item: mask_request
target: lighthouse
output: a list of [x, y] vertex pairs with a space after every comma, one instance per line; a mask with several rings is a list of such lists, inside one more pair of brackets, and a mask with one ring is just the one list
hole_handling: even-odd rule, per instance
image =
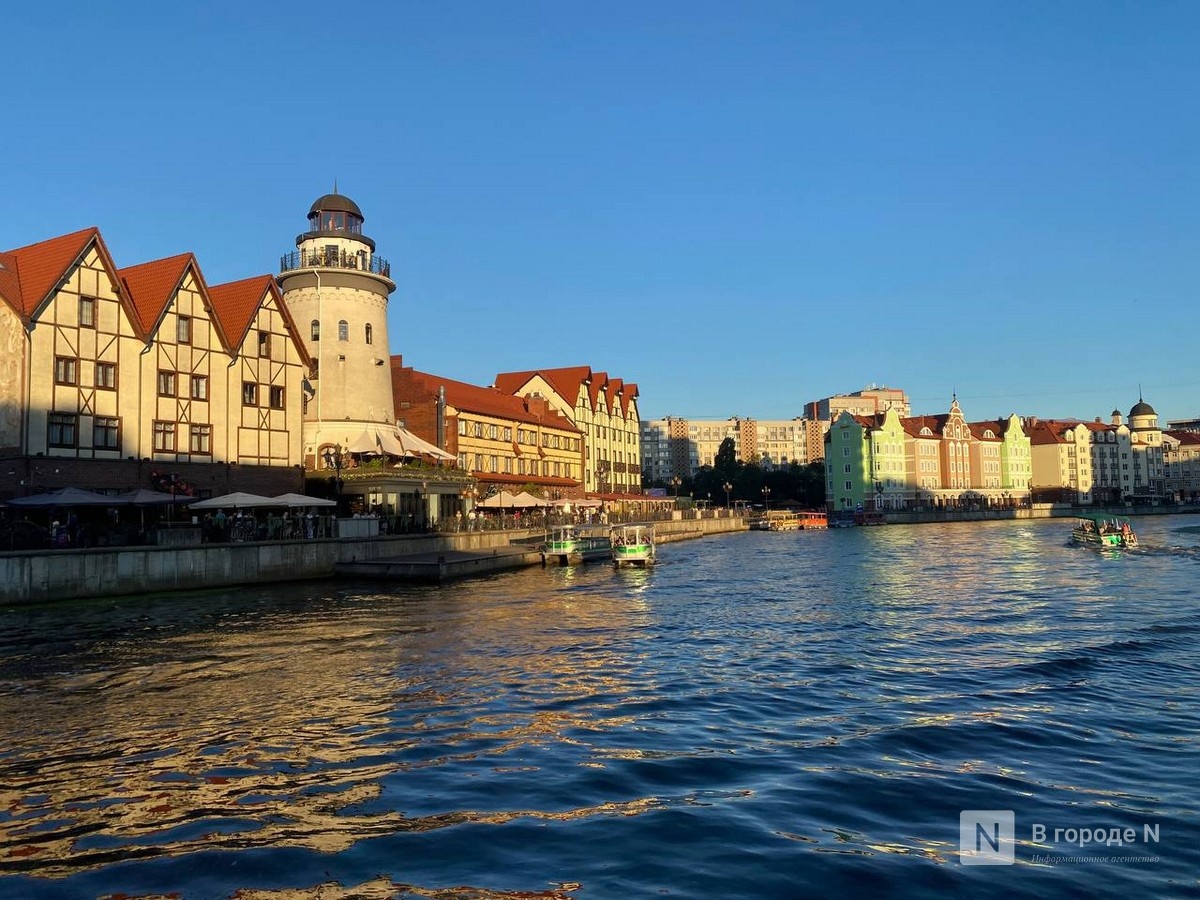
[[303, 393], [303, 455], [306, 469], [340, 467], [341, 454], [365, 440], [393, 434], [395, 423], [386, 314], [390, 295], [395, 289], [388, 262], [375, 253], [375, 242], [363, 233], [364, 216], [355, 201], [339, 193], [335, 192], [317, 198], [307, 214], [308, 228], [295, 239], [296, 250], [282, 255], [278, 281], [286, 305], [305, 342], [312, 365]]

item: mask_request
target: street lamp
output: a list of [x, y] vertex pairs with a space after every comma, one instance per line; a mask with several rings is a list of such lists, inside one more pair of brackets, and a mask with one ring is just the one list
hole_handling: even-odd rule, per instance
[[876, 501], [876, 510], [878, 511], [882, 509], [883, 493], [884, 486], [882, 481], [875, 481]]
[[762, 491], [764, 497], [764, 501], [765, 511], [769, 513], [769, 498], [771, 491], [770, 486], [763, 486]]
[[673, 485], [675, 496], [675, 500], [678, 501], [679, 488], [682, 482], [680, 477], [676, 475], [671, 478], [671, 484]]
[[340, 443], [335, 443], [331, 449], [327, 448], [325, 452], [324, 457], [327, 467], [335, 469], [334, 484], [339, 511], [340, 511], [342, 495], [342, 480], [340, 474], [342, 466], [342, 448]]
[[730, 506], [730, 496], [733, 485], [727, 481], [722, 485], [727, 496], [726, 508], [728, 509]]

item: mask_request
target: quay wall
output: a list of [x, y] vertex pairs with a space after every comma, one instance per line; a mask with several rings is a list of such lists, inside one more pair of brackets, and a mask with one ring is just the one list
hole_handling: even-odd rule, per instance
[[[0, 604], [15, 605], [75, 599], [217, 588], [333, 577], [336, 564], [451, 551], [485, 552], [514, 543], [539, 543], [545, 533], [540, 528], [460, 533], [209, 544], [182, 547], [148, 546], [112, 548], [21, 551], [0, 553]], [[660, 543], [747, 529], [742, 518], [681, 519], [654, 523]]]

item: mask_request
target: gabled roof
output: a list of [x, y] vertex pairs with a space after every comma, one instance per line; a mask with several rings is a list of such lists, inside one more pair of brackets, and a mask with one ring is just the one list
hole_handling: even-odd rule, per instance
[[94, 242], [107, 267], [115, 274], [116, 270], [95, 226], [33, 244], [0, 254], [0, 296], [26, 323], [55, 290], [62, 279]]
[[527, 399], [498, 389], [477, 386], [410, 369], [408, 373], [417, 382], [436, 395], [438, 388], [445, 388], [446, 403], [461, 411], [486, 415], [579, 433], [569, 420], [555, 412], [537, 413], [530, 406]]
[[573, 407], [578, 397], [580, 385], [590, 380], [592, 376], [590, 367], [586, 366], [530, 370], [519, 372], [501, 373], [496, 376], [495, 383], [496, 389], [513, 395], [536, 376], [540, 376], [565, 400]]
[[305, 344], [283, 299], [275, 279], [270, 275], [260, 275], [249, 278], [212, 286], [207, 291], [218, 327], [228, 341], [230, 352], [235, 353], [243, 346], [250, 328], [258, 311], [268, 296], [272, 296], [303, 362], [308, 365], [310, 361]]
[[119, 274], [122, 285], [127, 292], [138, 317], [140, 328], [144, 334], [151, 334], [155, 332], [169, 302], [175, 297], [189, 268], [193, 270], [195, 276], [203, 291], [203, 281], [193, 254], [186, 253], [121, 269]]

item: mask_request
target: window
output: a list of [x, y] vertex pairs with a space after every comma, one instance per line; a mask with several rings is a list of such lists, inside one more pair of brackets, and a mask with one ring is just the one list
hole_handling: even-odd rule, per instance
[[93, 297], [79, 297], [79, 326], [85, 328], [95, 328], [95, 301]]
[[849, 457], [850, 453], [850, 449], [847, 445], [846, 447], [843, 447], [843, 456], [845, 457]]
[[482, 454], [477, 453], [475, 456], [475, 464], [474, 466], [476, 471], [482, 471], [483, 465], [483, 458]]
[[242, 390], [242, 401], [244, 406], [258, 406], [258, 385], [253, 382], [244, 382]]
[[348, 342], [349, 338], [349, 328], [347, 320], [340, 320], [338, 323], [338, 341], [343, 342]]
[[845, 464], [844, 467], [844, 474], [850, 474], [851, 472], [851, 465], [849, 464]]
[[512, 441], [512, 428], [507, 426], [503, 430], [503, 439], [506, 441]]
[[368, 323], [364, 327], [364, 338], [367, 345], [373, 344], [373, 332], [372, 325]]
[[117, 364], [109, 362], [97, 362], [95, 370], [95, 386], [99, 388], [115, 390], [117, 386]]
[[157, 388], [159, 396], [176, 396], [176, 373], [165, 370], [158, 371]]
[[495, 455], [489, 455], [489, 465], [488, 472], [499, 472], [498, 463], [498, 457]]
[[49, 447], [77, 447], [77, 416], [73, 414], [55, 413], [50, 413], [48, 419], [48, 435], [47, 442]]
[[96, 417], [93, 421], [93, 447], [97, 449], [105, 449], [112, 450], [119, 449], [120, 444], [119, 437], [120, 419], [113, 417]]
[[153, 426], [153, 447], [155, 451], [174, 451], [176, 447], [176, 426], [175, 422], [154, 421]]
[[69, 357], [56, 357], [55, 362], [55, 382], [59, 384], [69, 385], [73, 385], [77, 383], [77, 359]]
[[265, 358], [270, 358], [270, 354], [271, 337], [270, 333], [266, 331], [258, 331], [258, 356]]
[[269, 394], [269, 403], [271, 408], [276, 409], [285, 409], [285, 394], [283, 386], [271, 386]]
[[189, 433], [190, 449], [191, 453], [207, 455], [211, 453], [211, 426], [204, 424], [191, 424]]
[[494, 440], [499, 439], [499, 426], [495, 424], [490, 424], [488, 427], [488, 438]]
[[311, 321], [310, 337], [313, 342], [319, 342], [320, 338], [320, 325], [319, 320], [315, 319]]
[[478, 438], [483, 438], [483, 422], [474, 422], [474, 436]]
[[191, 398], [195, 400], [208, 400], [208, 380], [207, 376], [191, 375], [190, 394]]
[[[458, 422], [458, 434], [461, 436], [467, 436], [467, 424], [465, 420], [459, 417]], [[465, 468], [465, 464], [463, 467]]]
[[191, 322], [191, 317], [181, 315], [177, 317], [177, 342], [181, 344], [190, 344], [192, 335]]

